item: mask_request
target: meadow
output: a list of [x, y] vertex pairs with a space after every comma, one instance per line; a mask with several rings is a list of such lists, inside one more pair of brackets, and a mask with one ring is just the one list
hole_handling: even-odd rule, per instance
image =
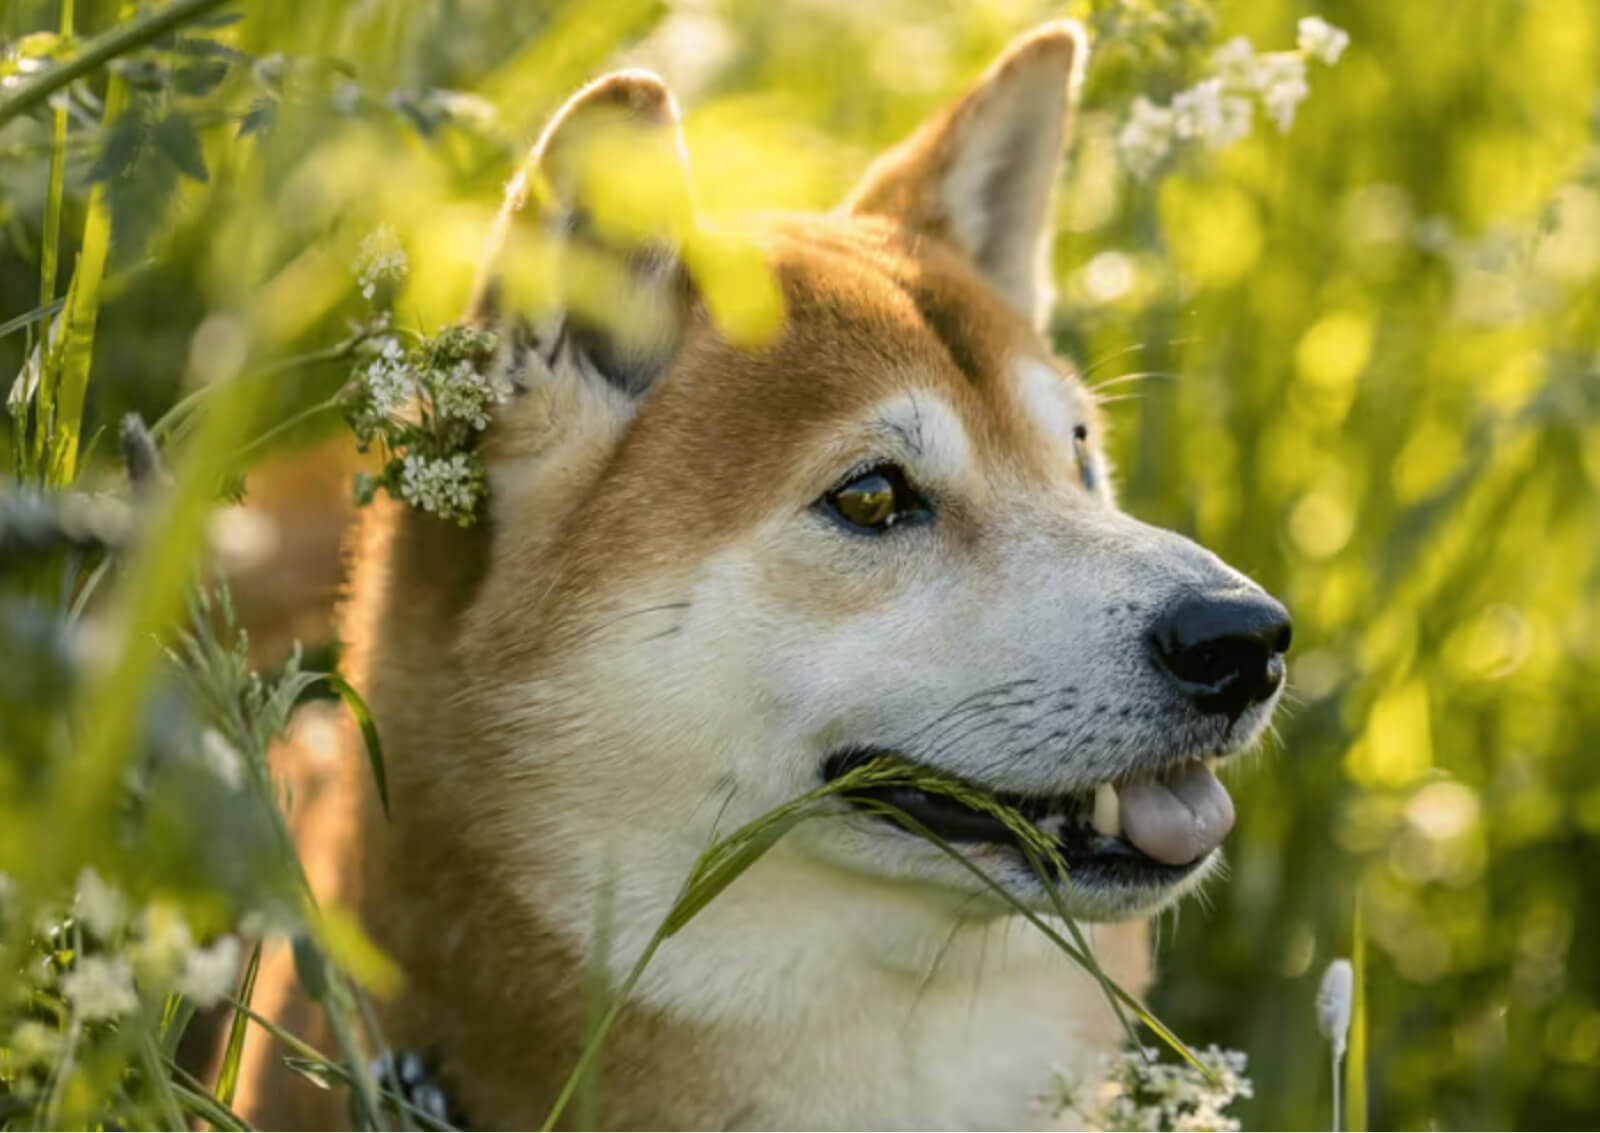
[[[1102, 396], [1124, 509], [1210, 546], [1282, 599], [1296, 618], [1288, 700], [1263, 751], [1229, 777], [1239, 810], [1227, 877], [1161, 921], [1153, 1010], [1186, 1044], [1245, 1052], [1253, 1091], [1229, 1111], [1246, 1128], [1326, 1128], [1330, 1053], [1313, 1004], [1330, 960], [1353, 958], [1358, 988], [1344, 1116], [1349, 1128], [1590, 1128], [1600, 1109], [1600, 558], [1600, 10], [1587, 0], [880, 0], [232, 0], [5, 0], [0, 12], [0, 370], [10, 390], [0, 444], [0, 1126], [240, 1128], [229, 1108], [245, 1029], [260, 939], [292, 941], [301, 978], [338, 1021], [340, 1050], [302, 1051], [301, 1071], [352, 1092], [358, 1119], [412, 1121], [369, 1074], [365, 997], [394, 977], [346, 913], [311, 900], [267, 756], [278, 738], [353, 719], [380, 783], [383, 733], [342, 677], [334, 620], [342, 538], [362, 499], [385, 489], [429, 510], [472, 509], [469, 496], [429, 496], [356, 438], [388, 342], [426, 350], [461, 314], [502, 191], [543, 121], [583, 81], [618, 64], [655, 67], [683, 100], [699, 209], [829, 208], [873, 155], [959, 89], [1020, 30], [1061, 14], [1084, 19], [1095, 47], [1058, 205], [1051, 339]], [[706, 281], [733, 333], [760, 337], [777, 317], [758, 265], [733, 257]]]

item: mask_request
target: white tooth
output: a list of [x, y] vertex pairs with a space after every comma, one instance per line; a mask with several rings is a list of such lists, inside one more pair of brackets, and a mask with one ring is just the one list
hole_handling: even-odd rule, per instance
[[1092, 825], [1097, 832], [1108, 837], [1120, 836], [1122, 830], [1121, 826], [1119, 801], [1114, 787], [1108, 783], [1096, 787], [1093, 811]]

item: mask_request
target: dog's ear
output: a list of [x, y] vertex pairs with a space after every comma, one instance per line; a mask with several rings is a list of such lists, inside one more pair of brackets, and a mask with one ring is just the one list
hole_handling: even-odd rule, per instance
[[508, 191], [475, 292], [469, 320], [502, 336], [502, 364], [513, 388], [525, 388], [545, 376], [559, 374], [603, 382], [610, 393], [636, 399], [667, 369], [679, 346], [692, 292], [679, 252], [693, 219], [686, 159], [675, 100], [659, 78], [645, 71], [622, 71], [602, 77], [576, 93], [552, 119]]
[[1038, 324], [1050, 302], [1047, 270], [1053, 190], [1087, 56], [1087, 34], [1077, 21], [1063, 20], [1044, 25], [1014, 42], [965, 95], [943, 109], [903, 142], [880, 157], [846, 201], [848, 212], [892, 217], [917, 233], [946, 241], [961, 250], [1008, 302]]

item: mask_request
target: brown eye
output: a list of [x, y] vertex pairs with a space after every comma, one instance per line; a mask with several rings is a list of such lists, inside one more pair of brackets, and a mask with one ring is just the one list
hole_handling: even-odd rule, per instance
[[930, 509], [921, 496], [908, 484], [902, 471], [893, 465], [883, 465], [855, 476], [823, 496], [818, 505], [848, 527], [866, 533], [881, 533], [900, 523], [911, 521], [924, 521], [931, 517]]

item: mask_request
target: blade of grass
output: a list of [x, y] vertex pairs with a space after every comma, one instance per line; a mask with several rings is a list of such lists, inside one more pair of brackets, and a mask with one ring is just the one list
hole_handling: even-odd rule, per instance
[[389, 800], [384, 759], [379, 735], [370, 710], [361, 695], [338, 673], [329, 673], [323, 679], [340, 696], [355, 718], [361, 731], [379, 798], [386, 817], [389, 815]]
[[[858, 802], [863, 809], [876, 809], [939, 848], [970, 872], [1040, 931], [1062, 951], [1092, 973], [1096, 966], [1089, 953], [1066, 940], [1031, 909], [1012, 895], [1001, 885], [969, 860], [952, 845], [905, 813], [887, 804], [872, 799], [870, 805]], [[1215, 1076], [1172, 1031], [1120, 985], [1106, 977], [1102, 984], [1109, 994], [1133, 1011], [1140, 1021], [1170, 1047], [1203, 1073], [1210, 1080], [1215, 1081]]]
[[[75, 478], [78, 447], [100, 300], [100, 291], [111, 240], [111, 214], [107, 182], [97, 182], [90, 191], [80, 249], [57, 339], [49, 344], [38, 393], [35, 444], [36, 469], [51, 486], [68, 486]], [[108, 84], [105, 111], [108, 122], [120, 115], [128, 100], [127, 84], [121, 75], [113, 75]]]
[[174, 992], [169, 998], [160, 1025], [160, 1048], [163, 1055], [169, 1057], [174, 1056], [183, 1035], [195, 1013], [195, 1005], [190, 999]]
[[0, 125], [46, 100], [54, 92], [91, 73], [114, 58], [139, 48], [187, 22], [192, 21], [231, 0], [177, 0], [167, 7], [124, 22], [89, 41], [81, 52], [72, 59], [46, 70], [0, 102]]
[[[57, 105], [54, 115], [47, 192], [40, 251], [41, 267], [40, 303], [47, 306], [55, 299], [64, 181], [68, 111], [64, 105]], [[60, 34], [63, 41], [70, 40], [74, 33], [74, 0], [60, 0]]]
[[61, 298], [46, 303], [0, 324], [0, 338], [6, 337], [53, 316], [65, 306], [65, 299]]
[[[200, 1088], [191, 1087], [181, 1082], [173, 1082], [171, 1088], [178, 1103], [186, 1112], [205, 1121], [214, 1128], [235, 1133], [250, 1133], [254, 1127], [243, 1121], [226, 1108], [220, 1105]], [[179, 1068], [173, 1067], [174, 1073], [182, 1073]], [[187, 1128], [185, 1124], [173, 1128]]]
[[[231, 1106], [237, 1088], [249, 1018], [245, 1012], [236, 1010], [230, 1028], [228, 1040], [221, 1062], [215, 1092], [217, 1100], [225, 1106]], [[239, 989], [239, 999], [247, 1005], [251, 1002], [261, 961], [262, 944], [258, 941], [252, 951]]]
[[182, 1111], [174, 1092], [174, 1087], [149, 1026], [140, 1027], [138, 1047], [139, 1058], [161, 1110], [161, 1116], [167, 1128], [177, 1131], [185, 1128]]

